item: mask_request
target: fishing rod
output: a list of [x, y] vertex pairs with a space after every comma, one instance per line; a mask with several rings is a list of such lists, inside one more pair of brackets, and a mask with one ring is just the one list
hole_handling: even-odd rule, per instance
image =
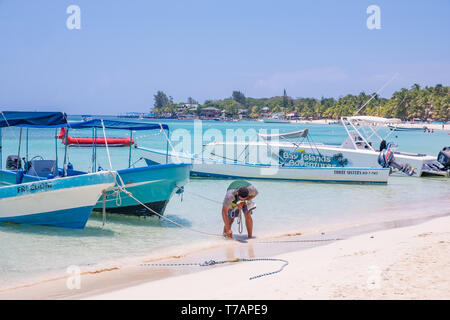
[[377, 95], [391, 82], [398, 76], [398, 73], [395, 73], [393, 77], [388, 81], [376, 92], [375, 92], [365, 104], [352, 115], [355, 116], [356, 116], [361, 110], [365, 108], [368, 103]]

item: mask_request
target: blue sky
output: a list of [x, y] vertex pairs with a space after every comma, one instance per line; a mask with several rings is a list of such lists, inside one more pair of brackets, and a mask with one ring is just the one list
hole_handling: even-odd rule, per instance
[[[0, 105], [2, 109], [27, 110], [61, 110], [71, 113], [114, 114], [130, 111], [149, 111], [153, 104], [153, 96], [159, 89], [173, 97], [176, 102], [185, 100], [190, 96], [202, 102], [206, 99], [220, 99], [231, 96], [232, 90], [239, 90], [251, 97], [268, 97], [282, 94], [284, 87], [291, 97], [338, 97], [348, 93], [375, 92], [396, 74], [395, 78], [380, 94], [388, 98], [395, 90], [417, 83], [421, 85], [450, 84], [450, 0], [420, 1], [373, 1], [356, 0], [339, 1], [249, 0], [245, 1], [185, 0], [144, 1], [63, 0], [0, 0]], [[81, 30], [70, 30], [66, 27], [67, 7], [74, 4], [81, 8]], [[381, 30], [369, 30], [366, 25], [368, 5], [377, 4], [381, 10]]]

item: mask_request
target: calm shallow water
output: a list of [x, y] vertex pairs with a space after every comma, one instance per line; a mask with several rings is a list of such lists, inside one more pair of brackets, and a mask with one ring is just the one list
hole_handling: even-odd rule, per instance
[[[254, 215], [254, 233], [258, 238], [290, 232], [312, 232], [357, 226], [374, 222], [432, 216], [437, 214], [450, 213], [450, 179], [391, 177], [387, 185], [366, 185], [263, 181], [259, 180], [253, 182], [260, 192], [256, 200], [257, 208]], [[219, 244], [225, 240], [193, 232], [156, 218], [143, 218], [108, 215], [106, 225], [102, 230], [102, 219], [100, 214], [93, 214], [84, 230], [69, 230], [51, 227], [4, 224], [0, 225], [0, 286], [37, 274], [63, 269], [71, 265], [84, 266], [128, 257], [151, 256], [165, 256]], [[214, 180], [192, 179], [182, 197], [174, 195], [166, 210], [166, 216], [185, 226], [213, 233], [222, 233], [221, 202], [231, 180]], [[203, 121], [202, 130], [215, 129], [216, 136], [220, 131], [224, 136], [228, 130], [239, 128], [248, 133], [252, 128], [277, 129], [281, 132], [288, 132], [308, 127], [314, 141], [328, 143], [340, 144], [346, 136], [343, 127], [336, 125], [267, 124], [256, 122], [227, 122]], [[432, 134], [411, 131], [398, 133], [391, 140], [398, 144], [401, 151], [426, 153], [435, 156], [443, 146], [450, 145], [450, 136], [445, 132], [437, 131]], [[55, 130], [29, 130], [29, 157], [40, 155], [46, 159], [55, 159], [55, 141], [49, 138], [55, 135]], [[87, 170], [91, 167], [91, 150], [87, 148], [69, 148], [69, 159], [76, 169]], [[134, 134], [138, 145], [165, 149], [165, 140], [159, 131]], [[7, 155], [18, 153], [17, 143], [20, 133], [17, 128], [6, 129], [3, 138], [3, 166]], [[128, 167], [128, 148], [111, 149], [112, 164], [115, 169]], [[192, 135], [194, 128], [192, 121], [165, 121], [170, 127], [171, 133], [177, 135], [182, 130]], [[105, 168], [109, 167], [105, 151], [99, 149], [98, 164]], [[137, 150], [132, 150], [132, 162], [143, 165]], [[58, 143], [57, 147], [60, 165], [64, 154], [64, 146]], [[110, 130], [107, 136], [124, 136], [127, 132]], [[90, 136], [91, 132], [85, 130], [70, 134]], [[25, 157], [26, 147], [24, 139], [19, 153]], [[202, 199], [199, 194], [212, 200]], [[233, 231], [237, 233], [236, 223]]]

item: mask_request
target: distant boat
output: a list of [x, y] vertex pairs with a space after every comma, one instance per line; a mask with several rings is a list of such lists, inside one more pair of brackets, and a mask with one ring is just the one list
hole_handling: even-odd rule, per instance
[[404, 127], [388, 125], [388, 128], [393, 131], [422, 131], [427, 130], [429, 129], [425, 126], [421, 128], [419, 127]]
[[92, 119], [92, 115], [83, 115], [81, 116], [83, 121], [87, 121]]
[[291, 121], [282, 119], [276, 118], [264, 118], [263, 121], [265, 123], [291, 123], [289, 122]]

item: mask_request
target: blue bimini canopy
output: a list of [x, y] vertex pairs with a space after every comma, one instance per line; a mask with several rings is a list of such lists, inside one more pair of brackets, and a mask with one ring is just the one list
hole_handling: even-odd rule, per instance
[[33, 127], [39, 127], [43, 128], [48, 127], [63, 127], [67, 126], [67, 117], [65, 113], [61, 112], [33, 112], [11, 111], [0, 111], [0, 128], [12, 126]]
[[[167, 130], [170, 128], [166, 124], [152, 123], [142, 123], [123, 121], [107, 120], [103, 120], [104, 127], [111, 129], [134, 130], [158, 130], [162, 129]], [[78, 122], [73, 122], [67, 124], [70, 129], [97, 128], [103, 128], [101, 119], [93, 119], [88, 121]]]

